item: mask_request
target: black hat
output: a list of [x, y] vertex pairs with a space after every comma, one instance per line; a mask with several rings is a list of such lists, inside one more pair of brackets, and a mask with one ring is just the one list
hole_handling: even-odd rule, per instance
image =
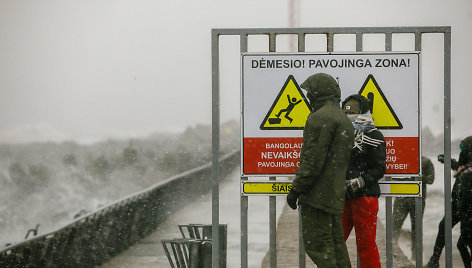
[[355, 94], [348, 96], [342, 103], [342, 107], [344, 110], [347, 103], [348, 105], [348, 102], [352, 102], [354, 100], [358, 102], [359, 103], [359, 107], [356, 107], [356, 113], [363, 114], [369, 112], [371, 112], [371, 108], [370, 101], [366, 98], [363, 96], [359, 94]]

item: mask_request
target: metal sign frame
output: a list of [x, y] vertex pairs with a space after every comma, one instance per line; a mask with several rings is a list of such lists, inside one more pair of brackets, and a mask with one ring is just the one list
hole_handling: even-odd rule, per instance
[[[211, 33], [212, 67], [212, 234], [213, 238], [212, 257], [212, 267], [218, 268], [219, 258], [219, 234], [218, 230], [219, 222], [219, 167], [220, 115], [220, 85], [219, 64], [220, 58], [219, 45], [221, 36], [240, 36], [240, 53], [248, 52], [248, 35], [265, 35], [269, 37], [269, 52], [276, 52], [276, 35], [295, 35], [298, 39], [298, 52], [305, 52], [305, 44], [306, 36], [313, 34], [326, 36], [326, 44], [327, 52], [334, 52], [334, 36], [338, 34], [354, 34], [356, 38], [356, 51], [363, 51], [363, 34], [383, 34], [385, 38], [385, 51], [392, 51], [392, 34], [403, 33], [414, 34], [415, 40], [415, 51], [421, 51], [422, 34], [436, 33], [443, 34], [444, 58], [444, 180], [445, 230], [445, 257], [446, 267], [452, 268], [452, 239], [451, 216], [451, 78], [451, 26], [422, 26], [418, 27], [339, 27], [317, 28], [248, 28], [212, 29]], [[276, 253], [275, 249], [276, 241], [275, 233], [276, 225], [276, 197], [269, 197], [269, 243], [270, 267], [276, 267]], [[248, 196], [241, 196], [241, 267], [247, 267], [248, 233], [247, 218]], [[386, 197], [387, 228], [387, 267], [392, 267], [393, 263], [392, 238], [391, 227], [392, 201], [391, 197]], [[421, 199], [416, 197], [416, 219], [422, 221], [422, 214]], [[417, 267], [422, 267], [422, 252], [421, 243], [417, 243]], [[417, 224], [417, 239], [422, 242], [422, 226]], [[299, 255], [300, 267], [304, 267], [305, 253], [300, 251]], [[274, 176], [269, 180], [277, 180]], [[303, 248], [302, 241], [299, 248]], [[242, 181], [248, 178], [241, 178]]]

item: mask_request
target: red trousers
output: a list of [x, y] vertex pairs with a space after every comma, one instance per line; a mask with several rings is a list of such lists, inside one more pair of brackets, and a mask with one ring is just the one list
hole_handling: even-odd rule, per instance
[[342, 216], [342, 221], [344, 233], [344, 240], [346, 241], [350, 234], [353, 227], [355, 228], [357, 250], [360, 261], [360, 268], [380, 268], [381, 266], [379, 254], [375, 239], [376, 239], [376, 229], [378, 206], [378, 199], [374, 197], [359, 197], [350, 200], [346, 200]]

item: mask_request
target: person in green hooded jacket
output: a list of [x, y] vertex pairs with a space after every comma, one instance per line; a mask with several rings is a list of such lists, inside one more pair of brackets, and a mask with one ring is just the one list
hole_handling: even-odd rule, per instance
[[341, 94], [339, 86], [333, 77], [324, 73], [318, 73], [307, 78], [300, 86], [307, 91], [307, 96], [312, 110], [307, 119], [303, 133], [303, 142], [300, 154], [300, 164], [296, 172], [292, 187], [287, 197], [287, 203], [293, 209], [297, 209], [297, 199], [300, 206], [304, 244], [306, 253], [319, 268], [351, 267], [346, 245], [343, 236], [343, 229], [341, 221], [341, 215], [343, 211], [346, 191], [345, 180], [346, 173], [354, 140], [354, 130], [352, 124], [339, 105]]

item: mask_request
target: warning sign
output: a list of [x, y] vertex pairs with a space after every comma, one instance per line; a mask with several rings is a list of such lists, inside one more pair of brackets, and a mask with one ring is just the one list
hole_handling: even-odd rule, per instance
[[303, 128], [312, 108], [306, 97], [306, 91], [299, 86], [310, 76], [317, 73], [326, 73], [336, 78], [341, 90], [341, 101], [353, 94], [361, 94], [372, 101], [373, 117], [375, 125], [385, 137], [387, 155], [386, 162], [386, 174], [392, 176], [414, 176], [420, 173], [421, 146], [420, 148], [420, 78], [419, 74], [420, 62], [420, 52], [360, 52], [355, 53], [243, 53], [241, 58], [242, 62], [242, 81], [241, 126], [242, 130], [241, 151], [241, 176], [293, 176], [299, 165], [300, 151], [303, 145]]
[[276, 129], [285, 129], [290, 130], [303, 129], [305, 123], [310, 111], [306, 98], [292, 75], [290, 75], [287, 79], [280, 92], [274, 101], [260, 127], [261, 130]]
[[[273, 196], [286, 195], [291, 190], [292, 186], [292, 181], [247, 181], [241, 180], [241, 196], [255, 196], [259, 195], [266, 196]], [[422, 181], [380, 181], [379, 183], [381, 194], [382, 196], [409, 197], [422, 197]]]
[[375, 126], [379, 129], [400, 129], [403, 127], [400, 121], [396, 115], [394, 111], [372, 74], [369, 74], [362, 87], [358, 93], [362, 95], [371, 101], [372, 105], [372, 115], [374, 122]]
[[379, 184], [382, 196], [408, 197], [422, 197], [422, 181], [380, 181]]
[[246, 155], [243, 159], [243, 165], [246, 171], [249, 171], [254, 174], [265, 173], [269, 172], [272, 174], [294, 174], [299, 165], [299, 155], [302, 145], [302, 137], [289, 138], [255, 137], [250, 138], [245, 138], [243, 144], [244, 150]]
[[269, 195], [273, 196], [278, 195], [286, 195], [291, 190], [292, 186], [292, 181], [241, 181], [241, 196], [252, 195]]
[[418, 174], [419, 172], [418, 168], [419, 168], [420, 155], [419, 146], [420, 142], [418, 137], [385, 137], [386, 147], [386, 174]]

